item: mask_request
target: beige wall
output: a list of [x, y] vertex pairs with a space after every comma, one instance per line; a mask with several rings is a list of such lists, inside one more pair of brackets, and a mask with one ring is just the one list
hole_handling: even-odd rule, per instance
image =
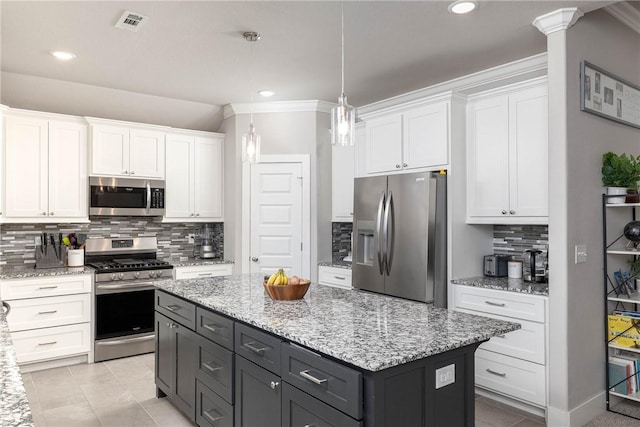
[[[567, 31], [550, 34], [548, 39], [550, 114], [550, 149], [549, 154], [550, 216], [549, 232], [550, 252], [550, 329], [549, 393], [551, 414], [578, 412], [582, 405], [604, 404], [602, 396], [605, 389], [604, 299], [602, 242], [601, 177], [601, 157], [605, 151], [624, 152], [636, 155], [640, 154], [640, 130], [584, 112], [579, 109], [580, 61], [585, 60], [635, 84], [640, 84], [640, 35], [621, 23], [604, 11], [596, 11], [586, 15]], [[579, 264], [574, 263], [575, 244], [587, 244], [588, 262]], [[564, 420], [550, 418], [550, 425], [582, 425], [578, 415]]]

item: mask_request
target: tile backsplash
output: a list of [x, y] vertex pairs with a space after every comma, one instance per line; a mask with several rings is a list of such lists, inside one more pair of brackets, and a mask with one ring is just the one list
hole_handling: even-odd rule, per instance
[[[63, 224], [2, 224], [0, 231], [0, 266], [33, 268], [35, 261], [35, 238], [44, 232], [55, 233], [56, 239], [59, 232], [66, 236], [71, 233], [84, 233], [89, 238], [118, 238], [152, 236], [157, 236], [158, 244], [158, 258], [172, 262], [186, 261], [194, 255], [194, 244], [188, 243], [188, 234], [197, 235], [202, 227], [201, 223], [162, 223], [160, 217], [109, 217], [91, 216], [91, 223]], [[223, 231], [223, 223], [213, 223], [214, 239], [214, 251], [222, 257], [224, 240]]]
[[341, 261], [351, 250], [351, 235], [353, 228], [353, 224], [348, 222], [343, 223], [333, 222], [332, 225], [332, 261]]
[[548, 249], [548, 225], [494, 225], [493, 236], [493, 246], [495, 254], [501, 254], [512, 255], [518, 258], [526, 258], [525, 250], [534, 248], [542, 250], [546, 252]]

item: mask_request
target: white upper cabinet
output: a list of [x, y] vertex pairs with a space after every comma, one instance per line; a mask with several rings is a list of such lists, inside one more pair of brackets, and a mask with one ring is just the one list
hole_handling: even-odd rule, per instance
[[546, 78], [539, 78], [524, 83], [503, 88], [470, 97], [467, 110], [467, 223], [536, 224], [546, 224], [548, 220], [548, 102]]
[[123, 176], [131, 178], [140, 178], [163, 179], [165, 175], [164, 165], [165, 145], [165, 132], [151, 129], [140, 129], [123, 125], [101, 124], [91, 124], [91, 176]]
[[35, 222], [70, 222], [88, 218], [87, 200], [88, 196], [87, 161], [87, 126], [79, 121], [48, 120], [42, 114], [37, 117], [11, 115], [6, 118], [6, 153], [6, 179], [5, 210], [4, 217], [7, 222]]
[[332, 222], [353, 222], [354, 185], [355, 147], [332, 146]]
[[166, 206], [165, 221], [184, 221], [219, 222], [223, 221], [223, 149], [224, 135], [201, 132], [167, 133], [166, 140]]
[[431, 170], [447, 167], [449, 156], [449, 108], [450, 104], [449, 100], [426, 100], [422, 106], [402, 107], [386, 114], [376, 114], [369, 118], [364, 118], [366, 126], [365, 150], [358, 150], [358, 157], [364, 156], [364, 172], [369, 175], [394, 173], [399, 172], [413, 172], [419, 170]]

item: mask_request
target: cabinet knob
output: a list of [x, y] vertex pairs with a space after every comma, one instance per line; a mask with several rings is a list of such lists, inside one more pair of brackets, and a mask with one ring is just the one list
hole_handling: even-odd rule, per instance
[[516, 213], [514, 210], [510, 210], [509, 212], [512, 216], [513, 215]]
[[48, 214], [46, 212], [42, 212], [42, 215], [45, 216]]
[[135, 173], [136, 172], [132, 171], [131, 170], [130, 175], [134, 175]]
[[54, 214], [54, 212], [50, 212], [50, 215], [53, 216]]
[[409, 165], [407, 163], [403, 163], [403, 167], [407, 167]]
[[196, 213], [195, 216], [200, 216], [200, 214], [198, 213]]
[[272, 390], [275, 390], [280, 384], [279, 382], [275, 381], [271, 381], [270, 385]]
[[190, 213], [190, 216], [194, 216], [194, 213]]
[[121, 173], [123, 174], [128, 174], [128, 170], [127, 172], [126, 170]]
[[260, 261], [259, 260], [259, 258], [257, 257], [253, 257], [252, 256], [251, 261], [256, 262]]
[[502, 210], [501, 214], [502, 213], [504, 215], [508, 214], [507, 213], [507, 211], [506, 210]]
[[399, 164], [394, 165], [397, 167], [395, 168], [399, 168], [402, 166]]

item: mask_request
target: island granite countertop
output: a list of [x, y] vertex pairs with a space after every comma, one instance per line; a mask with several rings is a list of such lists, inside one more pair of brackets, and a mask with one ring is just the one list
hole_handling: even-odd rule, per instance
[[42, 277], [51, 277], [67, 275], [86, 274], [94, 274], [94, 270], [91, 268], [86, 266], [76, 267], [71, 267], [36, 269], [32, 267], [22, 267], [2, 266], [0, 269], [0, 280], [19, 279]]
[[505, 277], [496, 277], [478, 276], [476, 277], [450, 280], [452, 284], [457, 284], [475, 287], [479, 287], [512, 292], [524, 293], [543, 296], [549, 296], [549, 287], [548, 283], [537, 283], [527, 282], [522, 279], [513, 279]]
[[264, 292], [261, 274], [246, 274], [212, 278], [179, 280], [165, 280], [154, 283], [157, 288], [307, 347], [369, 371], [378, 371], [487, 340], [492, 337], [519, 329], [519, 324], [437, 308], [431, 305], [357, 290], [345, 290], [313, 283], [304, 298], [296, 301], [274, 301]]
[[0, 305], [0, 426], [7, 427], [11, 427], [15, 426], [26, 427], [34, 425], [31, 412], [22, 378], [11, 339], [4, 309]]

